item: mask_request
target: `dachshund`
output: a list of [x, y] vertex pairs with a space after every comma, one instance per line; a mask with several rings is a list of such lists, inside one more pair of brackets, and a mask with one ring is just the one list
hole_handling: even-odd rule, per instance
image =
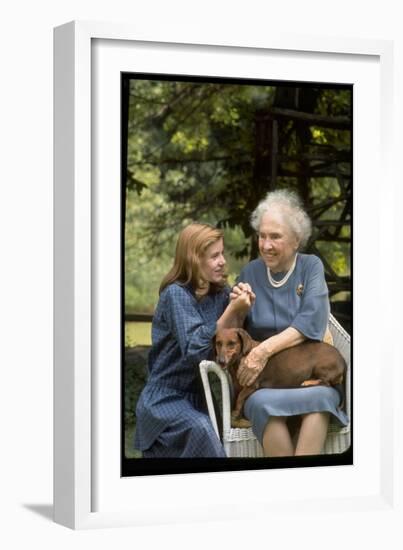
[[253, 385], [241, 387], [237, 377], [238, 368], [251, 350], [260, 343], [253, 340], [245, 330], [240, 328], [219, 329], [213, 339], [213, 346], [215, 353], [215, 361], [225, 370], [229, 373], [233, 384], [235, 408], [231, 414], [233, 427], [250, 427], [250, 422], [245, 419], [241, 418], [244, 402], [253, 392], [260, 388], [286, 388], [307, 387], [317, 385], [333, 386], [343, 382], [346, 370], [346, 363], [339, 351], [332, 345], [322, 342], [307, 340], [293, 347], [288, 348], [277, 353], [270, 358]]

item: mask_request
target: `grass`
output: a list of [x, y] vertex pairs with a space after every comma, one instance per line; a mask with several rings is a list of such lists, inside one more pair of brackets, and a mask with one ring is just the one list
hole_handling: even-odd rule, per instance
[[147, 346], [151, 345], [151, 323], [143, 322], [125, 322], [125, 346], [128, 347], [143, 346]]
[[134, 458], [141, 458], [141, 452], [133, 448], [134, 434], [135, 426], [133, 425], [129, 427], [126, 427], [125, 434], [125, 457], [129, 459]]

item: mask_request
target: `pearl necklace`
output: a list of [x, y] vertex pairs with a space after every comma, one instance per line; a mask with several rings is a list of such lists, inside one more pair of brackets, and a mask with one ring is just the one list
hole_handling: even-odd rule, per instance
[[296, 254], [292, 265], [290, 269], [283, 278], [279, 281], [274, 280], [272, 276], [269, 268], [267, 268], [268, 280], [269, 278], [270, 283], [273, 287], [278, 288], [284, 285], [288, 280], [292, 274], [296, 266], [297, 254]]

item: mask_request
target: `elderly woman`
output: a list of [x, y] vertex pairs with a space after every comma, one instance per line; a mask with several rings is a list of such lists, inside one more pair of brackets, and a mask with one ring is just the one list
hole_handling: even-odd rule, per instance
[[[270, 357], [281, 350], [297, 345], [306, 339], [322, 341], [326, 333], [330, 309], [323, 265], [318, 257], [298, 252], [306, 245], [311, 233], [311, 222], [295, 194], [288, 191], [276, 191], [268, 193], [265, 199], [261, 201], [251, 216], [251, 225], [257, 231], [260, 258], [250, 262], [242, 271], [230, 297], [234, 298], [246, 290], [252, 290], [256, 296], [255, 303], [245, 318], [244, 326], [254, 339], [261, 342], [247, 357], [243, 368], [239, 372], [239, 382], [244, 385], [252, 384]], [[263, 447], [266, 456], [319, 455], [325, 441], [330, 414], [334, 416], [342, 425], [346, 425], [348, 419], [340, 407], [342, 399], [341, 388], [315, 386], [306, 388], [286, 389], [260, 389], [249, 397], [244, 406], [244, 414], [252, 423], [253, 430]], [[298, 418], [300, 425], [297, 439], [293, 438], [290, 428]]]
[[212, 352], [212, 339], [217, 329], [236, 326], [249, 309], [253, 298], [251, 294], [238, 290], [239, 295], [229, 303], [229, 291], [226, 281], [223, 234], [221, 230], [206, 224], [192, 223], [182, 230], [178, 238], [173, 266], [161, 283], [159, 300], [152, 323], [152, 346], [149, 356], [149, 374], [147, 382], [141, 394], [136, 408], [137, 420], [135, 439], [135, 447], [141, 450], [144, 458], [226, 457], [224, 450], [214, 430], [207, 413], [205, 401], [198, 381], [198, 365], [202, 359], [207, 359]]

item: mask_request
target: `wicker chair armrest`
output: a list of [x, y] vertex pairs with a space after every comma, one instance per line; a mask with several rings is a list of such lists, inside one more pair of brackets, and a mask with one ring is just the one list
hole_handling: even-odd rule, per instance
[[199, 365], [201, 377], [206, 398], [209, 416], [218, 437], [220, 437], [217, 422], [208, 375], [211, 372], [215, 373], [221, 381], [222, 403], [223, 431], [224, 433], [231, 428], [231, 407], [230, 390], [227, 375], [215, 362], [204, 360]]
[[351, 374], [351, 356], [350, 358], [351, 350], [351, 337], [340, 324], [333, 315], [330, 315], [329, 320], [329, 328], [333, 337], [333, 344], [339, 351], [346, 361], [347, 369], [345, 380], [345, 392], [346, 396], [345, 409], [350, 420], [351, 418], [351, 386], [350, 382]]

